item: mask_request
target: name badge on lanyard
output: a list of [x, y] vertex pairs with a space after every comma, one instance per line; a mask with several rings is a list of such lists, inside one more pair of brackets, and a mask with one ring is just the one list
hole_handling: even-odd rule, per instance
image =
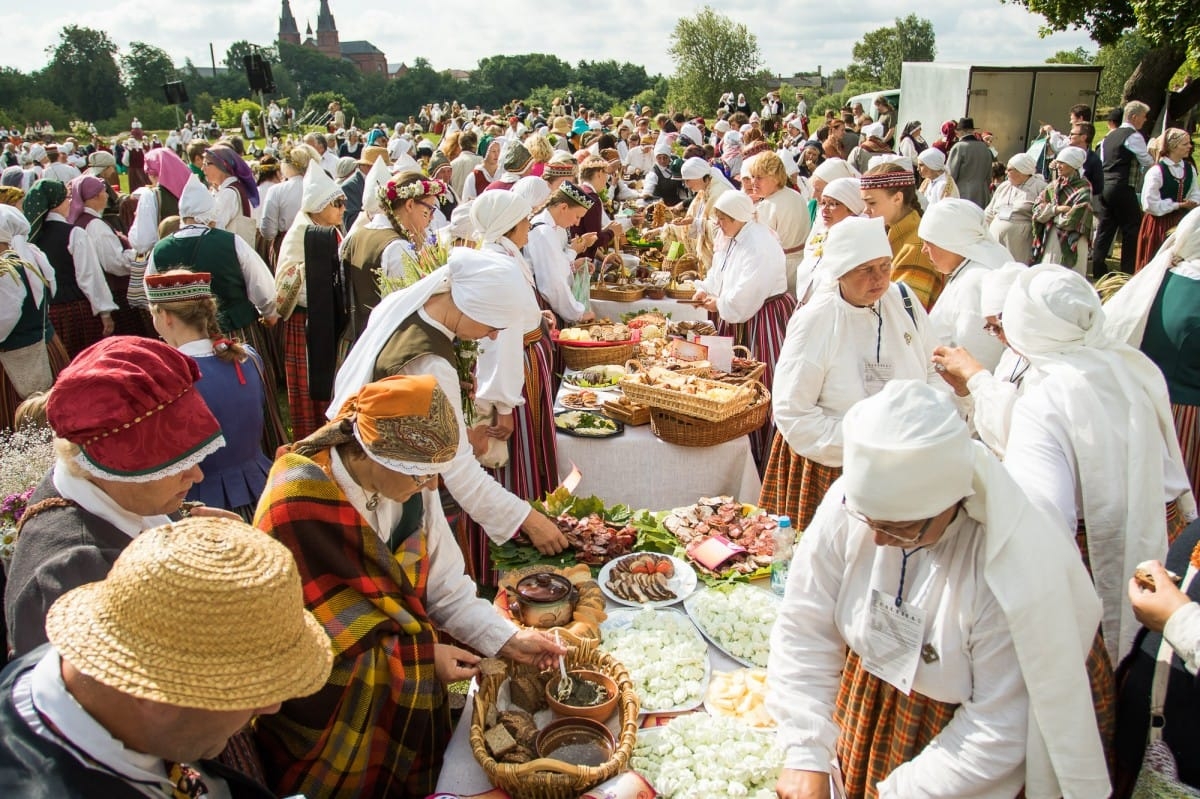
[[906, 602], [897, 602], [896, 598], [876, 589], [872, 589], [865, 649], [860, 655], [864, 667], [868, 672], [899, 689], [907, 695], [911, 693], [913, 681], [921, 654], [924, 635], [926, 612]]
[[863, 368], [863, 383], [866, 396], [873, 396], [883, 389], [884, 385], [892, 379], [894, 370], [892, 363], [879, 363], [865, 362]]

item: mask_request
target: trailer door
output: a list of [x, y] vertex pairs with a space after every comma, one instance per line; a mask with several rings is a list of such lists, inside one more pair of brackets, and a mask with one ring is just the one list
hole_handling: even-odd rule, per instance
[[1079, 71], [1058, 69], [1037, 72], [1035, 81], [1031, 115], [1028, 128], [1030, 140], [1038, 136], [1040, 127], [1045, 124], [1051, 124], [1057, 130], [1063, 133], [1069, 132], [1069, 110], [1073, 105], [1084, 104], [1093, 109], [1093, 118], [1098, 91], [1099, 71]]
[[1030, 98], [1034, 83], [1033, 71], [1016, 70], [978, 71], [972, 71], [967, 114], [973, 118], [977, 129], [991, 132], [994, 137], [992, 144], [996, 149], [1000, 160], [1005, 161], [1014, 154], [1025, 151], [1028, 139], [1025, 122], [1029, 116]]

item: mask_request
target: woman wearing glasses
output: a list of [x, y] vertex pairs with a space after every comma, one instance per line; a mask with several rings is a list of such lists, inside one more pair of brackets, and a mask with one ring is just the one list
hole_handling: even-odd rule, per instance
[[294, 440], [306, 438], [325, 422], [325, 413], [331, 394], [336, 363], [336, 344], [345, 323], [341, 291], [339, 251], [346, 194], [315, 160], [309, 160], [304, 176], [301, 208], [282, 240], [276, 267], [277, 309], [284, 321], [284, 367]]
[[431, 375], [397, 375], [369, 383], [348, 396], [334, 419], [278, 460], [270, 473], [255, 525], [291, 549], [303, 579], [306, 606], [321, 620], [333, 643], [335, 662], [328, 684], [314, 695], [286, 703], [279, 713], [261, 719], [257, 733], [268, 781], [277, 795], [302, 794], [313, 799], [346, 796], [423, 797], [433, 792], [451, 727], [445, 684], [474, 677], [479, 656], [437, 640], [444, 632], [480, 652], [548, 668], [563, 649], [541, 631], [519, 630], [477, 595], [437, 496], [437, 476], [452, 468], [460, 446], [457, 389], [449, 396]]
[[917, 296], [903, 284], [891, 283], [892, 252], [882, 220], [853, 217], [840, 220], [829, 231], [818, 268], [823, 278], [809, 301], [791, 317], [776, 368], [773, 393], [774, 420], [779, 433], [772, 446], [759, 503], [770, 512], [790, 515], [797, 530], [805, 530], [827, 490], [842, 471], [844, 416], [856, 403], [879, 392], [892, 379], [916, 379], [944, 387], [929, 359], [937, 343], [927, 316]]
[[974, 441], [948, 396], [921, 381], [895, 380], [845, 413], [844, 474], [832, 487], [799, 544], [771, 641], [768, 669], [769, 707], [778, 722], [784, 769], [775, 789], [781, 799], [828, 799], [833, 770], [849, 796], [1009, 799], [1024, 790], [1030, 796], [1108, 796], [1109, 780], [1090, 685], [1100, 604], [1069, 540], [1058, 534], [1054, 521], [1034, 506], [986, 448]]

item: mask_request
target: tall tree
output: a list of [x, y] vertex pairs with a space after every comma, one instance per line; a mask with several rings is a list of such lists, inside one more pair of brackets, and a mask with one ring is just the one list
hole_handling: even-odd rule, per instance
[[176, 71], [169, 54], [161, 48], [142, 42], [131, 42], [129, 52], [121, 56], [121, 66], [126, 90], [131, 98], [163, 98], [162, 85], [175, 79]]
[[279, 62], [279, 53], [274, 46], [260, 46], [245, 40], [237, 40], [227, 50], [222, 63], [229, 69], [233, 71], [242, 71], [244, 67], [244, 57], [256, 51], [261, 55], [263, 59], [273, 64]]
[[116, 57], [118, 48], [105, 32], [69, 24], [61, 30], [59, 44], [46, 49], [51, 55], [51, 60], [44, 73], [44, 82], [50, 96], [67, 109], [87, 120], [107, 119], [113, 116], [124, 103], [124, 93]]
[[932, 22], [911, 14], [904, 18], [896, 18], [893, 26], [876, 29], [865, 34], [862, 40], [854, 45], [852, 52], [854, 61], [847, 69], [847, 77], [850, 81], [871, 84], [872, 88], [894, 88], [900, 85], [902, 65], [905, 61], [933, 61], [936, 54], [936, 37]]
[[696, 16], [679, 18], [671, 37], [668, 52], [675, 64], [676, 71], [670, 83], [668, 102], [678, 109], [706, 113], [714, 109], [721, 95], [726, 91], [754, 93], [762, 80], [763, 60], [756, 36], [744, 25], [716, 12], [706, 5]]
[[[1170, 89], [1170, 81], [1187, 59], [1200, 51], [1200, 4], [1186, 0], [1012, 0], [1047, 19], [1047, 31], [1059, 31], [1074, 28], [1086, 30], [1101, 46], [1118, 44], [1123, 34], [1136, 29], [1151, 45], [1141, 56], [1123, 88], [1122, 101], [1141, 100], [1151, 107], [1148, 124], [1156, 118]], [[1200, 81], [1193, 81], [1191, 85], [1171, 94], [1171, 115], [1178, 115], [1200, 103]]]

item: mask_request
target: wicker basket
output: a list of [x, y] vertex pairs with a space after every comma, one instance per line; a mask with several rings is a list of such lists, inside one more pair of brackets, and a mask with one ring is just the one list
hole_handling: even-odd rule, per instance
[[672, 259], [664, 260], [662, 269], [671, 271], [673, 279], [682, 274], [694, 273], [698, 274], [699, 262], [695, 256], [688, 254], [672, 260]]
[[[522, 764], [506, 764], [497, 762], [487, 750], [484, 741], [484, 720], [487, 708], [495, 702], [500, 687], [507, 676], [502, 674], [483, 677], [475, 698], [469, 739], [474, 755], [492, 784], [508, 792], [515, 799], [574, 799], [592, 787], [614, 776], [626, 768], [636, 742], [639, 702], [627, 669], [609, 654], [599, 651], [597, 641], [580, 639], [564, 633], [562, 637], [569, 650], [566, 660], [568, 669], [584, 668], [604, 673], [615, 681], [618, 687], [618, 706], [620, 730], [617, 736], [617, 748], [612, 758], [598, 767], [578, 766], [551, 759], [541, 758]], [[531, 667], [509, 664], [509, 674]]]
[[650, 408], [651, 429], [655, 436], [668, 443], [691, 447], [704, 447], [717, 445], [741, 437], [761, 428], [768, 420], [771, 408], [770, 392], [760, 383], [755, 382], [753, 388], [755, 393], [753, 402], [742, 411], [720, 422], [714, 422], [660, 408]]
[[[695, 288], [683, 288], [669, 287], [666, 291], [666, 296], [672, 299], [683, 300], [690, 299], [695, 295]], [[697, 272], [691, 272], [681, 272], [675, 274], [674, 281], [700, 279]]]
[[638, 404], [624, 405], [611, 401], [607, 401], [602, 404], [602, 410], [604, 414], [615, 420], [631, 426], [639, 426], [649, 424], [650, 420], [650, 407]]
[[596, 300], [623, 302], [631, 302], [641, 299], [644, 293], [644, 289], [641, 285], [621, 284], [609, 284], [599, 283], [592, 286], [590, 290], [590, 298]]
[[765, 372], [766, 364], [758, 361], [754, 361], [752, 354], [748, 348], [742, 345], [735, 345], [733, 349], [735, 356], [755, 363], [747, 371], [740, 373], [730, 373], [720, 372], [709, 367], [690, 368], [686, 367], [676, 370], [684, 374], [691, 374], [731, 385], [740, 385], [749, 384], [760, 379]]
[[560, 342], [560, 349], [565, 367], [576, 370], [584, 370], [593, 366], [623, 364], [631, 358], [636, 346], [636, 341], [628, 341], [607, 346], [594, 346], [584, 347], [572, 346], [566, 342]]
[[655, 408], [661, 409], [714, 422], [721, 422], [745, 410], [753, 398], [753, 391], [744, 386], [734, 386], [692, 376], [697, 388], [704, 390], [712, 388], [733, 389], [732, 398], [722, 401], [698, 395], [687, 394], [655, 385], [647, 385], [630, 378], [634, 373], [645, 370], [640, 362], [630, 361], [626, 364], [628, 375], [619, 383], [623, 393], [633, 402]]

